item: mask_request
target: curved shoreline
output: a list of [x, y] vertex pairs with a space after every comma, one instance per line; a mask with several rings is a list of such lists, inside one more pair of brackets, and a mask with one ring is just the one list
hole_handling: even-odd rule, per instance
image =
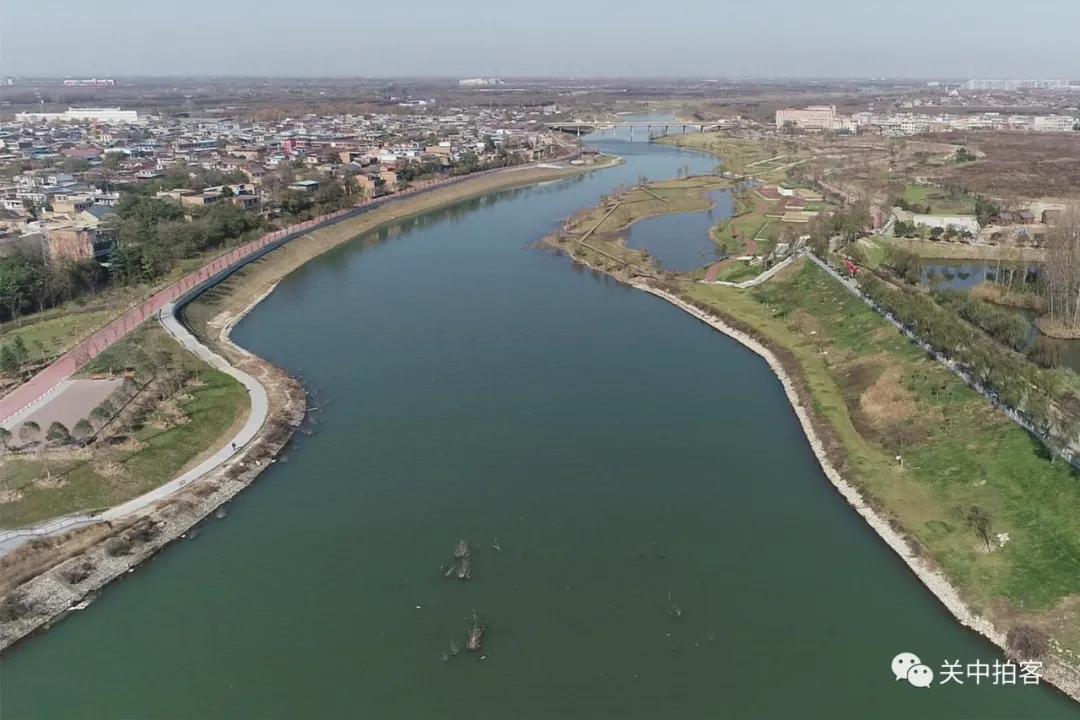
[[[862, 494], [842, 476], [829, 459], [795, 383], [782, 363], [768, 346], [752, 336], [731, 326], [721, 318], [701, 310], [670, 293], [638, 280], [624, 281], [632, 287], [667, 301], [714, 329], [726, 335], [764, 359], [778, 379], [822, 470], [839, 493], [902, 560], [960, 624], [973, 630], [992, 642], [1008, 655], [1006, 639], [989, 621], [971, 610], [950, 581], [934, 566], [912, 551], [905, 537], [863, 499]], [[248, 470], [250, 474], [239, 487], [229, 489], [220, 496], [215, 493], [190, 523], [181, 527], [167, 538], [113, 570], [112, 574], [77, 596], [81, 600], [151, 557], [173, 540], [185, 537], [187, 532], [251, 483], [266, 466], [260, 464]], [[234, 326], [274, 290], [276, 280], [224, 323], [217, 339], [231, 350], [288, 376], [264, 360], [232, 342], [229, 335]], [[1080, 701], [1080, 677], [1068, 667], [1048, 662], [1043, 678], [1073, 699]], [[366, 233], [383, 226], [479, 195], [502, 191], [516, 185], [510, 184], [503, 188], [482, 190], [401, 215], [393, 215], [360, 232]], [[4, 649], [67, 613], [73, 603], [68, 603], [10, 642], [5, 632], [0, 634], [0, 650]], [[55, 567], [31, 583], [57, 573], [64, 566], [82, 559], [81, 555]], [[323, 248], [304, 262], [355, 237], [355, 233]], [[278, 449], [284, 447], [291, 436], [291, 430]], [[58, 578], [47, 578], [55, 585], [62, 585]], [[526, 181], [518, 185], [530, 185], [540, 181]], [[603, 167], [582, 169], [586, 172]], [[101, 550], [102, 541], [94, 549]], [[287, 270], [282, 277], [292, 271], [294, 267]], [[168, 505], [154, 510], [166, 510]], [[310, 234], [296, 240], [308, 238]]]
[[[16, 586], [7, 597], [19, 594], [34, 610], [11, 622], [0, 622], [0, 653], [50, 626], [84, 604], [106, 585], [129, 573], [175, 540], [189, 537], [189, 532], [252, 483], [285, 448], [306, 415], [306, 391], [283, 370], [234, 343], [229, 336], [234, 326], [273, 291], [280, 279], [317, 256], [352, 239], [406, 219], [487, 194], [568, 178], [617, 165], [623, 159], [607, 155], [607, 162], [597, 165], [555, 167], [517, 166], [495, 173], [471, 178], [385, 203], [376, 209], [310, 231], [192, 289], [168, 307], [175, 327], [166, 329], [180, 343], [173, 330], [178, 326], [189, 340], [180, 344], [206, 361], [205, 355], [216, 359], [212, 364], [222, 370], [222, 365], [246, 376], [266, 394], [268, 411], [245, 444], [200, 477], [179, 482], [187, 473], [144, 495], [109, 510], [74, 530], [64, 527], [64, 538], [78, 548]], [[216, 338], [200, 338], [181, 315], [183, 310], [207, 290], [240, 275], [254, 263], [269, 257], [272, 264], [284, 257], [281, 252], [312, 240], [319, 233], [334, 235], [296, 263], [285, 266], [269, 286], [261, 286], [226, 322]], [[154, 534], [124, 555], [109, 554], [108, 543], [151, 526]], [[63, 572], [89, 561], [94, 569], [76, 586], [61, 578]], [[146, 499], [166, 487], [171, 489], [162, 496]], [[217, 454], [226, 453], [228, 446], [223, 444]], [[247, 423], [241, 434], [247, 437]]]
[[[911, 550], [905, 536], [894, 528], [888, 521], [866, 502], [859, 490], [846, 480], [831, 462], [813, 424], [802, 397], [787, 370], [770, 348], [756, 338], [730, 325], [721, 318], [703, 311], [672, 294], [640, 281], [632, 280], [628, 284], [637, 289], [667, 301], [705, 324], [731, 338], [764, 359], [780, 382], [805, 436], [822, 470], [837, 491], [877, 534], [903, 561], [913, 573], [962, 626], [969, 628], [994, 644], [1007, 656], [1011, 656], [1005, 636], [990, 621], [973, 611], [963, 599], [957, 589], [939, 569]], [[1072, 699], [1080, 702], [1080, 673], [1052, 658], [1043, 668], [1043, 679]]]

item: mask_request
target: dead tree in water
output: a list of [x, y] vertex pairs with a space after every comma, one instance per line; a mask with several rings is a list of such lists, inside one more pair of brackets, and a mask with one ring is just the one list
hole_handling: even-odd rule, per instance
[[454, 561], [448, 566], [441, 568], [444, 577], [451, 577], [456, 574], [459, 579], [464, 580], [471, 579], [471, 558], [472, 550], [466, 540], [460, 540], [455, 547], [453, 553]]
[[466, 649], [473, 652], [481, 650], [483, 638], [489, 623], [486, 621], [481, 621], [474, 610], [470, 619], [470, 626], [467, 632], [467, 636]]
[[453, 554], [455, 558], [461, 559], [469, 556], [471, 553], [467, 540], [460, 540], [456, 546]]

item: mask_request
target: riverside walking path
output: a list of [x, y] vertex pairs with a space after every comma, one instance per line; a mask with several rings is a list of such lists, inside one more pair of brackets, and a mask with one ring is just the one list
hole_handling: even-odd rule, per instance
[[[140, 324], [171, 303], [218, 276], [226, 275], [280, 245], [314, 230], [360, 214], [381, 205], [486, 175], [519, 171], [550, 164], [542, 163], [500, 168], [449, 179], [421, 183], [395, 194], [367, 200], [356, 206], [324, 215], [265, 235], [258, 239], [233, 249], [158, 292], [101, 328], [0, 400], [0, 427], [21, 417], [49, 397], [70, 377], [86, 364], [137, 328]], [[557, 160], [564, 163], [577, 155], [571, 154]]]
[[194, 467], [162, 485], [126, 502], [99, 513], [85, 512], [47, 521], [33, 526], [0, 532], [0, 558], [32, 538], [54, 535], [97, 522], [117, 520], [141, 510], [168, 497], [221, 466], [226, 464], [255, 438], [269, 414], [269, 399], [265, 388], [251, 375], [235, 367], [200, 342], [183, 324], [177, 316], [177, 303], [169, 302], [158, 313], [162, 325], [177, 342], [211, 366], [233, 377], [247, 389], [251, 403], [250, 413], [239, 431], [212, 455]]

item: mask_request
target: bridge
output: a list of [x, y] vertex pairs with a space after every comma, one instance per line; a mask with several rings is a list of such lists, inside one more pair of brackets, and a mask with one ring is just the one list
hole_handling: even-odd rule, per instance
[[[674, 133], [677, 129], [686, 134], [688, 130], [696, 132], [705, 132], [718, 129], [720, 125], [715, 124], [691, 123], [676, 121], [624, 121], [608, 122], [575, 120], [566, 122], [547, 123], [546, 127], [551, 130], [576, 134], [577, 136], [594, 132], [603, 132], [629, 128], [632, 140], [635, 129], [642, 128], [646, 129], [649, 137], [661, 136]], [[654, 135], [654, 128], [660, 131]]]

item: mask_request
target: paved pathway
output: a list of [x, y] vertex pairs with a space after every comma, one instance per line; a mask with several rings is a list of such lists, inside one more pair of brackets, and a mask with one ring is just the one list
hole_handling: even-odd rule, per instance
[[[234, 367], [201, 343], [176, 317], [177, 301], [203, 290], [218, 274], [235, 269], [261, 253], [312, 230], [360, 213], [391, 200], [449, 186], [480, 175], [521, 171], [537, 165], [520, 165], [418, 186], [391, 196], [367, 201], [361, 206], [333, 213], [268, 235], [222, 256], [175, 284], [160, 291], [143, 303], [111, 323], [0, 401], [0, 419], [24, 412], [45, 400], [81, 366], [130, 332], [156, 311], [163, 326], [178, 342], [212, 366], [232, 376], [247, 388], [251, 401], [250, 414], [240, 431], [216, 453], [180, 476], [138, 497], [96, 515], [78, 514], [51, 520], [29, 527], [0, 532], [0, 557], [35, 537], [45, 537], [103, 520], [116, 520], [164, 499], [225, 464], [238, 453], [255, 437], [269, 413], [268, 397], [264, 387], [253, 377]], [[83, 359], [80, 350], [89, 354]]]
[[215, 368], [233, 377], [246, 387], [250, 397], [250, 412], [244, 424], [235, 436], [218, 451], [191, 469], [170, 481], [140, 496], [95, 515], [79, 514], [48, 521], [31, 527], [0, 532], [0, 556], [7, 554], [31, 538], [51, 535], [96, 522], [117, 520], [163, 500], [225, 464], [253, 440], [269, 414], [269, 402], [265, 388], [253, 377], [231, 365], [200, 342], [177, 318], [175, 303], [169, 303], [159, 313], [160, 323], [185, 348]]
[[746, 289], [766, 282], [781, 270], [791, 264], [796, 256], [789, 256], [754, 278], [740, 282], [721, 281], [715, 279], [719, 271], [723, 269], [724, 263], [731, 261], [748, 260], [754, 260], [753, 256], [736, 256], [724, 260], [710, 267], [701, 283]]
[[[332, 213], [271, 233], [222, 255], [175, 283], [161, 290], [106, 325], [0, 400], [0, 424], [43, 401], [80, 368], [127, 335], [168, 304], [173, 303], [219, 274], [232, 271], [267, 251], [318, 228], [329, 225], [399, 199], [420, 194], [475, 178], [493, 174], [517, 172], [534, 168], [541, 164], [526, 164], [480, 172], [455, 178], [420, 183], [396, 194], [363, 201], [360, 205]], [[560, 160], [565, 161], [578, 155], [570, 154]], [[551, 167], [551, 163], [541, 163], [546, 167]]]
[[70, 378], [62, 382], [44, 399], [27, 407], [6, 419], [0, 425], [16, 435], [19, 425], [31, 420], [37, 423], [44, 432], [53, 422], [60, 422], [71, 431], [78, 421], [88, 417], [91, 411], [109, 397], [122, 383], [122, 378], [97, 379], [79, 378]]

